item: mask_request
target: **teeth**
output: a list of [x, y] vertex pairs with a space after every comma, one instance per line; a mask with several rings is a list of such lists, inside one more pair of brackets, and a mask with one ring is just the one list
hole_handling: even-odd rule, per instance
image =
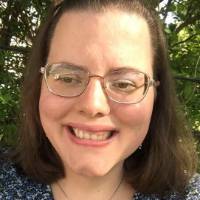
[[111, 136], [111, 132], [110, 131], [108, 132], [103, 133], [99, 134], [95, 134], [94, 132], [85, 131], [75, 128], [73, 128], [73, 130], [75, 134], [75, 136], [81, 139], [84, 139], [98, 141], [102, 141], [107, 139]]

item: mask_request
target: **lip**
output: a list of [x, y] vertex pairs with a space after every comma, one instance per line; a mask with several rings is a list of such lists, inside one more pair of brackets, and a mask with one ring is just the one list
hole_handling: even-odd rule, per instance
[[[74, 143], [78, 145], [89, 147], [104, 147], [110, 144], [114, 139], [117, 136], [118, 132], [119, 131], [111, 126], [99, 125], [92, 125], [79, 124], [71, 123], [66, 126], [66, 130], [69, 136], [70, 140]], [[103, 132], [108, 131], [114, 131], [114, 133], [111, 138], [102, 141], [98, 141], [86, 139], [80, 139], [75, 136], [72, 134], [71, 133], [70, 127], [76, 128], [87, 131], [94, 132], [98, 135], [103, 134]]]

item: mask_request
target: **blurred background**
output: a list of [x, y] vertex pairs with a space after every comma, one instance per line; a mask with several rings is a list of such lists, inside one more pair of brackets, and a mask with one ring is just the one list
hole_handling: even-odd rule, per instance
[[[39, 26], [46, 14], [51, 2], [50, 0], [0, 0], [0, 145], [4, 147], [15, 145], [19, 121], [20, 99], [20, 95], [21, 85], [23, 81], [25, 68], [29, 54], [32, 45]], [[200, 152], [200, 0], [150, 0], [153, 5], [159, 14], [167, 39], [169, 50], [170, 62], [177, 89], [177, 94], [182, 108], [196, 139], [196, 145], [199, 152]]]

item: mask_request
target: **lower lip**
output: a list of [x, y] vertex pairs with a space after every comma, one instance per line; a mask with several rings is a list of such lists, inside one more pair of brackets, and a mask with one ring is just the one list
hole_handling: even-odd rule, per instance
[[102, 147], [106, 146], [111, 143], [114, 138], [115, 138], [117, 134], [112, 134], [114, 135], [110, 138], [106, 140], [100, 141], [91, 140], [85, 139], [81, 139], [72, 134], [70, 130], [67, 127], [67, 132], [71, 141], [76, 144], [84, 146], [93, 147]]

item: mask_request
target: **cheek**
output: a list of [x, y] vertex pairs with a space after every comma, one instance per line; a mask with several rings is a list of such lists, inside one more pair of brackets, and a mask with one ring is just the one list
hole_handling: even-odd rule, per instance
[[148, 132], [150, 122], [153, 108], [154, 101], [153, 98], [149, 98], [137, 104], [127, 105], [117, 105], [113, 108], [116, 121], [116, 124], [118, 124], [121, 131], [120, 142], [121, 148], [124, 149], [124, 158], [126, 158], [129, 156], [138, 149], [138, 148], [142, 143]]
[[59, 119], [60, 120], [63, 119], [67, 112], [68, 113], [69, 113], [71, 108], [72, 108], [72, 103], [70, 100], [68, 101], [64, 98], [54, 95], [48, 91], [47, 87], [46, 86], [43, 81], [43, 83], [41, 89], [41, 91], [39, 103], [39, 111], [42, 124], [53, 123], [57, 123]]
[[154, 97], [153, 92], [150, 92], [141, 102], [137, 104], [123, 105], [116, 105], [113, 107], [113, 111], [115, 116], [117, 120], [117, 122], [124, 131], [128, 133], [126, 134], [131, 137], [133, 137], [129, 135], [134, 135], [136, 140], [140, 138], [141, 139], [146, 136], [146, 135], [148, 131], [152, 113], [154, 102]]
[[115, 114], [120, 121], [121, 122], [123, 123], [131, 126], [131, 123], [133, 126], [137, 124], [140, 125], [145, 122], [148, 124], [150, 121], [153, 108], [153, 100], [147, 101], [143, 100], [143, 101], [137, 104], [123, 105], [116, 105], [113, 110], [114, 110]]

